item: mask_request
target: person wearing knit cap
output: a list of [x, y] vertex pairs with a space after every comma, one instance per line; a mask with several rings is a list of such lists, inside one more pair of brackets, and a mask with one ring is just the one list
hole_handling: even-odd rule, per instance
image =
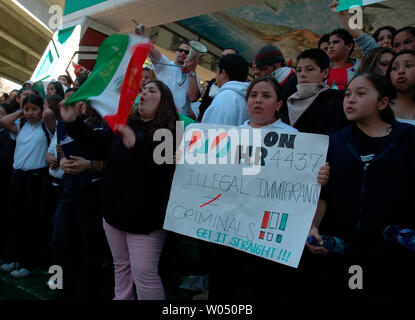
[[283, 55], [280, 49], [272, 45], [266, 45], [259, 50], [255, 57], [255, 63], [256, 67], [259, 71], [261, 76], [271, 75], [279, 82], [281, 86], [284, 86], [286, 82], [291, 78], [289, 77], [295, 77], [295, 73], [293, 69], [289, 67], [285, 67], [285, 60]]
[[[266, 45], [259, 50], [254, 59], [254, 61], [258, 75], [259, 76], [270, 76], [275, 78], [283, 88], [282, 100], [285, 101], [287, 100], [289, 96], [296, 92], [297, 79], [294, 68], [289, 67], [285, 67], [285, 59], [280, 49], [272, 45]], [[281, 118], [285, 119], [284, 117]]]

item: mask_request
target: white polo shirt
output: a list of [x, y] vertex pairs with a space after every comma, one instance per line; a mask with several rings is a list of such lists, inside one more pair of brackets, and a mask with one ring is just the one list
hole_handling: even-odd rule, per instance
[[[180, 67], [176, 65], [165, 56], [161, 54], [161, 58], [158, 63], [154, 65], [154, 71], [158, 79], [167, 85], [171, 91], [173, 95], [174, 100], [177, 110], [181, 113], [188, 116], [191, 106], [191, 102], [188, 93], [189, 81], [189, 77], [187, 74], [183, 74]], [[196, 80], [200, 91], [200, 78], [196, 75]], [[185, 80], [181, 85], [180, 83], [183, 76], [185, 76]]]
[[[263, 128], [279, 130], [289, 132], [299, 132], [297, 129], [285, 123], [280, 119], [279, 119], [274, 122], [273, 123], [263, 127]], [[243, 127], [251, 127], [248, 123], [252, 120], [247, 120], [240, 126]]]
[[43, 120], [41, 120], [33, 125], [28, 122], [26, 122], [20, 130], [20, 122], [16, 124], [18, 129], [14, 159], [13, 167], [17, 170], [24, 170], [24, 171], [43, 168], [48, 166], [45, 160], [45, 156], [49, 147], [45, 133], [42, 127]]

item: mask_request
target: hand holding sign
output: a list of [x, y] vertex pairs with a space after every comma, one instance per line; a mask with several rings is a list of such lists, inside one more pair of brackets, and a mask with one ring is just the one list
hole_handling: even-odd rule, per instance
[[[320, 186], [317, 182], [317, 173], [324, 164], [328, 145], [328, 137], [321, 135], [275, 131], [271, 129], [252, 129], [237, 127], [202, 124], [193, 124], [186, 127], [181, 165], [177, 165], [171, 189], [170, 197], [163, 228], [188, 236], [226, 246], [294, 267], [298, 265], [319, 199]], [[328, 174], [328, 167], [324, 167], [319, 178], [323, 181]], [[249, 168], [258, 170], [245, 170]]]

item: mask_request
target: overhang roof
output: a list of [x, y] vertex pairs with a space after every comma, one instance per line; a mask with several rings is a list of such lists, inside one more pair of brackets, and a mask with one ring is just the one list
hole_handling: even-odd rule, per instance
[[[41, 20], [25, 6], [25, 1], [7, 0], [0, 0], [0, 77], [10, 80], [17, 83], [22, 83], [30, 78], [44, 52], [44, 51], [53, 35], [53, 32], [47, 27], [45, 23]], [[37, 8], [43, 11], [47, 10], [53, 4], [64, 5], [64, 0], [38, 0]]]

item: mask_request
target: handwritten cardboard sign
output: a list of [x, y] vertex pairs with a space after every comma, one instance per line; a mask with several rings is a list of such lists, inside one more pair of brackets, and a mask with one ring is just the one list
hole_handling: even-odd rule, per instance
[[192, 124], [186, 128], [183, 144], [183, 156], [176, 168], [164, 224], [164, 229], [202, 240], [230, 247], [293, 267], [297, 267], [303, 251], [307, 235], [313, 219], [320, 193], [320, 186], [317, 182], [317, 172], [325, 162], [328, 145], [328, 136], [311, 134], [275, 131], [271, 129], [260, 129], [204, 124]]

